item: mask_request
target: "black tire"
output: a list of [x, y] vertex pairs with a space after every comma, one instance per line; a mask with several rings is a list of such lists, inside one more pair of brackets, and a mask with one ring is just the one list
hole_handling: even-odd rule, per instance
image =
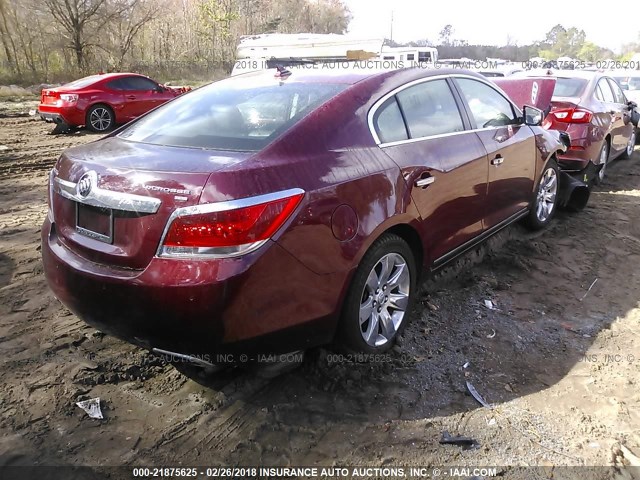
[[[529, 214], [526, 218], [526, 226], [532, 230], [539, 230], [545, 228], [551, 221], [555, 215], [558, 205], [558, 201], [560, 190], [560, 181], [558, 165], [554, 159], [551, 159], [544, 168], [536, 185], [535, 196]], [[551, 178], [555, 178], [555, 189], [553, 193], [553, 201], [550, 205], [549, 200], [551, 192], [549, 191]], [[547, 209], [540, 205], [545, 202]]]
[[115, 125], [115, 116], [113, 110], [108, 105], [100, 104], [95, 104], [87, 111], [86, 118], [86, 128], [97, 133], [103, 133], [112, 129]]
[[[605, 140], [599, 154], [599, 159], [601, 162], [598, 166], [598, 171], [594, 178], [594, 185], [601, 185], [606, 177], [606, 171], [609, 161], [609, 145], [607, 140]], [[603, 164], [602, 161], [603, 157], [605, 159]], [[606, 155], [602, 152], [606, 150]]]
[[[417, 288], [417, 269], [414, 255], [408, 244], [400, 237], [394, 234], [387, 233], [378, 238], [364, 256], [359, 265], [353, 278], [346, 297], [338, 334], [338, 344], [347, 351], [362, 353], [379, 353], [389, 350], [406, 325]], [[360, 318], [361, 307], [366, 311], [365, 305], [368, 301], [372, 307], [370, 316], [361, 323]], [[390, 272], [384, 282], [383, 263], [390, 265]], [[376, 280], [383, 279], [383, 283], [367, 282], [370, 277]], [[364, 337], [370, 332], [369, 343]], [[404, 312], [400, 309], [398, 305], [404, 306]], [[372, 285], [380, 288], [373, 290]], [[397, 282], [392, 282], [397, 276]]]
[[636, 134], [637, 134], [635, 127], [634, 128], [632, 134], [624, 151], [620, 157], [622, 159], [628, 159], [632, 156], [636, 144], [637, 138]]

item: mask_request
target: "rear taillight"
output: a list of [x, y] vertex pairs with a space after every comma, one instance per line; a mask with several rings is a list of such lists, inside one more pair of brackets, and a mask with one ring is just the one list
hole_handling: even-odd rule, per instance
[[199, 256], [210, 258], [231, 257], [245, 254], [258, 248], [274, 235], [290, 216], [299, 204], [304, 195], [304, 191], [296, 189], [244, 199], [181, 208], [175, 211], [170, 220], [158, 253], [159, 256], [178, 257], [188, 257]]
[[551, 113], [557, 121], [567, 123], [590, 123], [594, 114], [588, 110], [579, 108], [570, 108], [568, 109], [563, 109], [553, 110]]
[[78, 95], [76, 94], [61, 94], [59, 95], [60, 101], [59, 99], [58, 103], [72, 104], [76, 103], [78, 99]]

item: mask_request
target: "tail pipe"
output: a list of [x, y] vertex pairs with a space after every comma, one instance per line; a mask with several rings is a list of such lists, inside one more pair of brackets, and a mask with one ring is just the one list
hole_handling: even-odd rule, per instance
[[560, 171], [560, 185], [559, 206], [568, 210], [576, 212], [584, 209], [588, 202], [590, 194], [590, 190], [587, 184], [563, 171]]

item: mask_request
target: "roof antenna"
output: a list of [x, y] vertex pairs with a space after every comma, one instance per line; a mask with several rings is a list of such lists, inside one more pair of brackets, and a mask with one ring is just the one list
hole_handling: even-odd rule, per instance
[[277, 64], [276, 66], [277, 72], [275, 75], [276, 78], [285, 78], [291, 75], [292, 72], [290, 71], [282, 65], [281, 64]]

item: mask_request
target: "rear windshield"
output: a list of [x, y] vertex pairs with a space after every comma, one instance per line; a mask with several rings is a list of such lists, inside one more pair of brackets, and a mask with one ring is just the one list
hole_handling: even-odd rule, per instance
[[210, 149], [245, 151], [256, 151], [261, 149], [315, 108], [346, 88], [343, 84], [300, 83], [278, 80], [271, 77], [257, 77], [242, 78], [234, 77], [203, 87], [181, 96], [154, 111], [120, 133], [119, 137], [134, 141], [160, 145]]
[[554, 97], [579, 97], [582, 93], [588, 82], [586, 79], [576, 78], [557, 78], [556, 83], [553, 94]]
[[62, 86], [69, 88], [82, 88], [92, 84], [102, 78], [98, 75], [88, 76], [71, 82]]

